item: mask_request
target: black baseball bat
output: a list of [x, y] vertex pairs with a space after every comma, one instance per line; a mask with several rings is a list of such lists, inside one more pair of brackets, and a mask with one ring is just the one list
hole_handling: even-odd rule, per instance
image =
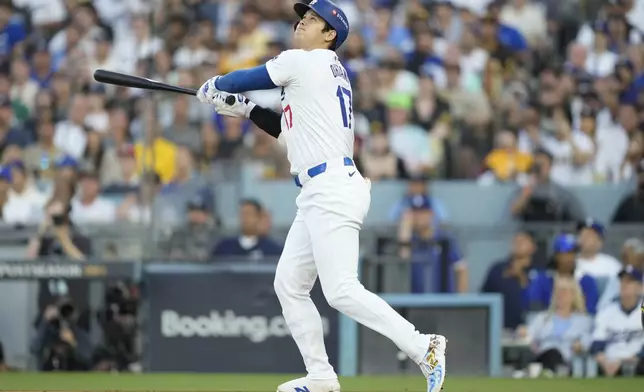
[[[126, 74], [102, 69], [99, 69], [94, 72], [94, 78], [97, 82], [120, 86], [151, 90], [172, 92], [195, 96], [197, 95], [198, 90], [169, 84], [146, 78]], [[232, 94], [226, 98], [226, 103], [230, 105], [234, 104], [236, 99]]]

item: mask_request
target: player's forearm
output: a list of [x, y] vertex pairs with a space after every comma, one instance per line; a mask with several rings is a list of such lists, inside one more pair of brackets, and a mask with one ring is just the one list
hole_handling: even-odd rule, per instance
[[215, 86], [217, 90], [232, 93], [243, 93], [248, 91], [265, 90], [273, 89], [277, 87], [272, 80], [265, 65], [257, 67], [235, 71], [216, 79]]
[[249, 119], [258, 127], [267, 133], [275, 138], [278, 138], [281, 132], [281, 115], [269, 109], [264, 108], [259, 106], [255, 106], [250, 113]]

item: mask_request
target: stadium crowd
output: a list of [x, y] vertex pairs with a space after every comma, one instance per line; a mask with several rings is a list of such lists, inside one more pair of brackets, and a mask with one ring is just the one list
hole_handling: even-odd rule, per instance
[[[214, 75], [263, 63], [288, 47], [295, 17], [290, 0], [0, 0], [0, 222], [16, 226], [40, 226], [27, 251], [30, 257], [58, 255], [81, 260], [92, 255], [92, 243], [74, 225], [160, 222], [162, 226], [176, 228], [159, 246], [167, 256], [197, 259], [235, 255], [255, 257], [278, 255], [282, 246], [270, 236], [271, 216], [255, 199], [240, 204], [240, 235], [211, 244], [212, 233], [220, 228], [212, 190], [213, 172], [231, 162], [243, 162], [262, 180], [290, 178], [288, 163], [277, 142], [249, 122], [217, 115], [210, 107], [184, 96], [116, 87], [93, 82], [92, 74], [99, 67], [195, 88]], [[339, 54], [354, 84], [355, 163], [371, 181], [409, 180], [409, 192], [392, 211], [392, 221], [399, 224], [400, 257], [420, 260], [435, 257], [422, 240], [434, 240], [448, 213], [426, 188], [429, 179], [477, 179], [481, 185], [512, 183], [520, 187], [511, 205], [512, 215], [523, 221], [585, 221], [587, 214], [565, 187], [609, 183], [637, 182], [636, 191], [623, 201], [612, 221], [619, 223], [644, 221], [644, 0], [579, 1], [525, 0], [337, 0], [347, 13], [353, 32]], [[529, 233], [518, 233], [511, 258], [491, 270], [483, 291], [505, 294], [506, 325], [513, 333], [533, 337], [534, 350], [543, 366], [553, 372], [575, 353], [592, 348], [605, 375], [619, 372], [606, 344], [610, 327], [590, 332], [587, 313], [602, 315], [604, 297], [619, 298], [625, 308], [642, 280], [642, 244], [629, 242], [628, 268], [613, 260], [605, 277], [624, 278], [607, 286], [601, 299], [594, 281], [596, 271], [569, 270], [579, 245], [581, 258], [594, 255], [566, 236], [555, 239], [556, 271], [527, 279], [533, 246]], [[73, 291], [75, 298], [84, 298], [84, 287], [73, 288], [59, 282], [43, 282], [40, 301], [42, 316], [34, 323], [39, 333], [33, 347], [44, 369], [126, 369], [135, 361], [132, 330], [137, 290], [121, 283], [108, 293], [102, 324], [109, 333], [100, 349], [87, 347], [85, 335], [89, 316], [63, 299]], [[454, 276], [439, 290], [436, 269], [414, 268], [413, 292], [467, 291], [465, 261], [454, 239], [446, 235]], [[552, 345], [569, 325], [568, 314], [580, 316], [573, 324], [580, 332], [565, 350], [554, 353]], [[255, 103], [280, 111], [280, 90], [248, 93]], [[535, 306], [552, 310], [528, 322], [525, 314]], [[560, 275], [580, 277], [581, 284], [551, 277]], [[579, 226], [600, 235], [600, 226]]]

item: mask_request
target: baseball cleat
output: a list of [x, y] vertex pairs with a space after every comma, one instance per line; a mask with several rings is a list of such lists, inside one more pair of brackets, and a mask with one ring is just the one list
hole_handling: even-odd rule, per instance
[[278, 387], [277, 392], [341, 392], [339, 381], [337, 379], [327, 380], [312, 380], [305, 377], [284, 383]]
[[442, 390], [446, 375], [446, 346], [447, 340], [444, 336], [438, 335], [430, 335], [430, 345], [429, 349], [421, 363], [419, 365], [422, 372], [427, 380], [427, 392], [438, 392]]

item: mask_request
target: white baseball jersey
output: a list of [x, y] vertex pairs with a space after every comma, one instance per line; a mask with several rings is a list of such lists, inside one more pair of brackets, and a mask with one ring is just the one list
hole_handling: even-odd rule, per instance
[[561, 141], [552, 136], [542, 138], [543, 147], [553, 156], [553, 163], [550, 175], [553, 181], [558, 184], [563, 186], [576, 185], [588, 185], [593, 183], [593, 160], [591, 160], [579, 168], [573, 164], [573, 148], [571, 142], [584, 153], [595, 153], [595, 147], [592, 140], [587, 135], [580, 131], [573, 131], [571, 141]]
[[644, 334], [641, 323], [641, 313], [639, 305], [631, 313], [625, 313], [618, 301], [608, 306], [597, 314], [595, 321], [595, 328], [593, 336], [593, 341], [606, 342], [605, 354], [609, 360], [620, 360], [637, 356], [644, 346]]
[[265, 65], [274, 84], [282, 88], [282, 132], [280, 136], [287, 148], [292, 174], [297, 174], [319, 164], [334, 158], [353, 157], [354, 129], [353, 103], [351, 85], [346, 71], [333, 51], [320, 49], [309, 51], [296, 49], [284, 51]]
[[580, 278], [584, 275], [588, 275], [597, 278], [612, 278], [617, 276], [623, 267], [623, 266], [617, 259], [607, 254], [599, 253], [590, 259], [578, 256], [576, 262], [575, 276]]

